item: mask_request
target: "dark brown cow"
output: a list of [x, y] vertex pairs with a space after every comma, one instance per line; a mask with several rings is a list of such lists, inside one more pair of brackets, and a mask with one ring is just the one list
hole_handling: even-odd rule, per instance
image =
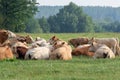
[[87, 38], [73, 38], [75, 39], [71, 39], [67, 42], [70, 44], [74, 46], [75, 48], [80, 45], [87, 44], [88, 44], [89, 39]]
[[3, 30], [5, 29], [1, 30], [0, 31], [0, 44], [2, 44], [7, 40], [13, 38], [17, 37], [16, 36], [16, 34], [8, 30]]
[[20, 59], [24, 59], [25, 55], [28, 50], [28, 48], [20, 46], [19, 45], [16, 49], [17, 51], [17, 55], [19, 55], [15, 58]]
[[8, 38], [8, 32], [5, 30], [0, 30], [0, 44], [4, 43]]

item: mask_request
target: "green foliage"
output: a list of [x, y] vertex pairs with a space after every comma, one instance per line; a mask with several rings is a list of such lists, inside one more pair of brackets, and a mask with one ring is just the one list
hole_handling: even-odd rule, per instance
[[42, 29], [40, 25], [39, 26], [39, 21], [36, 19], [33, 18], [29, 19], [26, 23], [26, 27], [25, 32], [32, 33], [42, 33]]
[[49, 23], [51, 28], [51, 31], [55, 31], [55, 30], [57, 26], [57, 32], [67, 32], [65, 33], [74, 32], [93, 32], [94, 30], [94, 26], [92, 20], [89, 16], [84, 13], [83, 14], [82, 8], [71, 2], [69, 5], [65, 6], [63, 7], [65, 8], [60, 9], [59, 14], [58, 12], [55, 16], [51, 16], [48, 20]]
[[85, 6], [87, 7], [83, 7], [84, 12], [93, 18], [93, 20], [102, 20], [106, 18], [108, 18], [114, 21], [120, 21], [120, 17], [119, 19], [120, 15], [119, 16], [120, 11], [120, 7], [108, 7], [94, 6]]
[[59, 33], [60, 31], [60, 26], [58, 25], [56, 16], [51, 16], [48, 18], [48, 22], [50, 26], [50, 32], [55, 33]]
[[43, 18], [39, 19], [39, 23], [44, 33], [49, 33], [50, 31], [50, 27], [48, 22], [46, 18], [45, 17], [41, 17]]
[[107, 19], [104, 20], [95, 22], [96, 27], [95, 28], [95, 32], [120, 32], [120, 22], [118, 21], [106, 20]]
[[[36, 13], [37, 9], [36, 5], [35, 7], [36, 3], [36, 0], [8, 0], [10, 1], [6, 0], [0, 0], [0, 15], [2, 19], [0, 21], [0, 28], [3, 28], [8, 29], [12, 31], [18, 31], [19, 33], [19, 29], [21, 29], [23, 32], [25, 28], [25, 24], [24, 24], [27, 19], [31, 17]], [[24, 28], [20, 28], [21, 27], [22, 27]]]
[[[119, 26], [120, 22], [120, 20], [119, 16], [120, 18], [119, 12], [120, 14], [120, 7], [115, 8], [111, 7], [107, 7], [93, 6], [95, 7], [91, 6], [85, 6], [87, 7], [83, 6], [82, 7], [76, 6], [78, 7], [80, 7], [76, 9], [74, 2], [72, 5], [71, 3], [72, 7], [68, 5], [70, 7], [59, 6], [39, 6], [40, 12], [39, 12], [36, 14], [37, 18], [41, 17], [43, 16], [47, 18], [49, 17], [48, 21], [50, 24], [50, 32], [61, 32], [61, 27], [62, 29], [62, 31], [75, 32], [120, 32], [120, 24]], [[80, 15], [78, 14], [81, 13], [82, 13], [82, 16]], [[83, 12], [87, 14], [88, 15], [83, 14]], [[86, 23], [89, 23], [89, 25], [86, 25]], [[77, 22], [77, 28], [75, 27], [76, 25]], [[76, 15], [79, 15], [79, 16], [76, 17]], [[61, 11], [61, 12], [59, 11], [60, 9]], [[81, 18], [79, 18], [79, 17], [83, 17]], [[90, 18], [91, 16], [92, 18], [92, 19]], [[81, 8], [83, 9], [78, 9]], [[84, 26], [79, 26], [82, 25]], [[66, 9], [64, 8], [66, 7]], [[74, 12], [74, 16], [73, 14]], [[58, 19], [59, 17], [59, 21]], [[78, 21], [78, 17], [79, 19]], [[93, 23], [94, 21], [94, 25]], [[58, 14], [60, 15], [57, 15]], [[63, 14], [65, 15], [62, 15]], [[54, 15], [56, 16], [53, 16]], [[67, 24], [64, 24], [65, 23]], [[60, 24], [62, 25], [59, 25]], [[67, 28], [64, 28], [65, 27]]]
[[[108, 18], [114, 21], [120, 21], [120, 17], [119, 19], [120, 15], [119, 16], [120, 12], [120, 7], [105, 7], [101, 6], [103, 7], [99, 6], [81, 6], [81, 7], [83, 10], [83, 12], [92, 17], [93, 20], [97, 20], [98, 21], [102, 20], [106, 18]], [[45, 18], [49, 18], [47, 17], [55, 15], [60, 12], [58, 11], [64, 7], [65, 6], [38, 6], [39, 12], [37, 12], [36, 16], [35, 14], [36, 18], [42, 18], [44, 16]]]

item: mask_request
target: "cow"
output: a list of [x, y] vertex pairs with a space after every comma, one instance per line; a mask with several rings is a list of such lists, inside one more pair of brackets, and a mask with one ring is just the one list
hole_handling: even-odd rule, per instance
[[16, 37], [7, 39], [4, 43], [8, 43], [12, 46], [14, 43], [21, 42], [25, 44], [30, 43], [34, 42], [33, 41], [31, 37], [25, 36], [26, 37], [22, 36], [24, 37]]
[[11, 48], [7, 45], [3, 45], [5, 46], [0, 46], [0, 60], [9, 59], [13, 59], [14, 58]]
[[52, 36], [48, 41], [52, 46], [55, 42], [61, 40], [55, 36]]
[[43, 38], [37, 37], [33, 43], [32, 42], [31, 47], [37, 47], [48, 46], [51, 44], [48, 42]]
[[15, 57], [18, 59], [24, 59], [27, 51], [28, 51], [28, 48], [21, 46], [17, 46], [16, 49], [17, 56]]
[[0, 44], [3, 44], [7, 39], [16, 37], [16, 34], [8, 30], [2, 29], [0, 31]]
[[76, 48], [77, 46], [85, 44], [88, 44], [89, 39], [87, 38], [74, 38], [69, 40], [68, 39], [68, 43], [72, 45], [72, 46]]
[[11, 38], [15, 38], [17, 35], [11, 31], [9, 30], [7, 30], [8, 34], [8, 39]]
[[50, 51], [50, 49], [46, 47], [35, 47], [37, 48], [32, 48], [28, 49], [28, 50], [25, 55], [25, 59], [28, 60], [29, 59], [38, 60], [49, 59]]
[[17, 42], [10, 44], [12, 51], [14, 55], [17, 59], [24, 59], [26, 53], [29, 47], [25, 44], [21, 42], [17, 41]]
[[4, 43], [8, 38], [8, 34], [7, 30], [0, 30], [0, 44]]
[[96, 38], [92, 37], [89, 41], [88, 43], [90, 43], [90, 44], [94, 42], [101, 44], [105, 44], [107, 46], [112, 50], [115, 55], [120, 55], [119, 41], [119, 39], [117, 38]]
[[72, 50], [71, 46], [65, 43], [66, 42], [61, 42], [61, 44], [56, 42], [56, 44], [55, 42], [53, 48], [55, 49], [51, 52], [50, 57], [49, 59], [53, 59], [54, 61], [54, 59], [67, 60], [71, 60], [72, 59], [72, 55], [71, 54]]
[[17, 35], [16, 40], [17, 40], [21, 42], [27, 42], [25, 43], [30, 44], [34, 42], [33, 38], [29, 35], [25, 36], [23, 36]]
[[25, 42], [29, 44], [33, 42], [33, 38], [29, 35], [25, 36], [16, 35], [16, 34], [9, 30], [1, 29], [0, 32], [0, 44], [2, 44], [7, 40], [14, 41], [18, 41]]
[[91, 44], [91, 48], [90, 46], [89, 51], [91, 51], [95, 52], [94, 56], [92, 57], [96, 59], [97, 58], [111, 58], [109, 59], [114, 58], [115, 58], [115, 54], [113, 52], [109, 47], [104, 44], [101, 44], [94, 42]]
[[89, 50], [90, 46], [90, 44], [83, 44], [85, 45], [81, 45], [76, 48], [75, 47], [72, 51], [72, 55], [78, 56], [81, 55], [85, 55], [91, 57], [94, 55], [94, 52], [90, 52]]

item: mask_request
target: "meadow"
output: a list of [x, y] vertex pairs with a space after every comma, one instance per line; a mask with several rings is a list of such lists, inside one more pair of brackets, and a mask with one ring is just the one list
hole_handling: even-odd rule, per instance
[[[73, 59], [68, 61], [58, 60], [19, 60], [15, 59], [11, 60], [6, 60], [0, 61], [0, 80], [120, 80], [120, 76], [119, 78], [120, 72], [120, 58], [119, 56], [114, 59], [94, 59], [90, 57], [82, 56], [73, 56]], [[96, 37], [116, 37], [120, 39], [120, 33], [58, 33], [60, 34], [51, 33], [43, 34], [39, 33], [39, 34], [28, 34], [35, 38], [38, 36], [47, 40], [53, 36], [54, 35], [55, 35], [61, 39], [67, 41], [72, 38], [83, 37], [89, 37], [87, 38]], [[24, 35], [29, 35], [27, 34], [29, 33], [19, 33], [17, 34]]]

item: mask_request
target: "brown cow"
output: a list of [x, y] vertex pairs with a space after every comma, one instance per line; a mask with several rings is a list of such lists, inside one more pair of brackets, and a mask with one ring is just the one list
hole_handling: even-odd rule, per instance
[[87, 44], [88, 44], [89, 39], [87, 38], [73, 38], [75, 39], [71, 39], [67, 42], [72, 45], [74, 46], [72, 47], [76, 47], [75, 48], [80, 45]]
[[15, 58], [20, 59], [24, 59], [27, 51], [28, 51], [28, 48], [20, 46], [18, 46], [16, 47], [17, 53], [17, 57]]
[[55, 42], [61, 40], [55, 36], [52, 36], [48, 41], [52, 46]]
[[4, 43], [7, 39], [17, 37], [15, 36], [17, 35], [12, 32], [11, 31], [2, 29], [1, 31], [0, 29], [0, 44]]
[[70, 45], [68, 45], [64, 42], [63, 42], [60, 44], [55, 43], [56, 46], [55, 47], [53, 51], [53, 52], [50, 53], [50, 59], [55, 59], [68, 60], [72, 59], [72, 54], [71, 56], [72, 49]]
[[72, 50], [72, 55], [78, 56], [79, 55], [83, 55], [90, 56], [90, 57], [94, 55], [94, 52], [90, 52], [89, 50], [90, 46], [89, 44], [85, 45], [87, 44], [79, 46], [78, 47]]
[[4, 43], [8, 38], [8, 34], [7, 30], [0, 30], [0, 44]]
[[34, 41], [32, 37], [30, 35], [24, 36], [17, 35], [16, 39], [21, 42], [25, 42], [29, 44], [30, 44]]
[[24, 57], [26, 53], [27, 49], [28, 51], [28, 46], [27, 45], [23, 43], [18, 41], [18, 42], [13, 43], [11, 46], [11, 48], [14, 54], [17, 59], [24, 59]]
[[9, 59], [13, 59], [14, 58], [11, 48], [7, 45], [3, 46], [0, 46], [0, 60]]

